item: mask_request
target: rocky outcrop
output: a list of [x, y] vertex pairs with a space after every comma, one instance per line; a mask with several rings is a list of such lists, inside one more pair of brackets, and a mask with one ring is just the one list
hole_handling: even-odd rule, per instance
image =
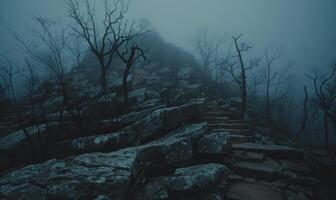
[[183, 127], [173, 132], [160, 140], [144, 145], [125, 149], [110, 153], [97, 153], [85, 154], [75, 157], [62, 160], [51, 160], [41, 164], [33, 165], [27, 167], [8, 174], [0, 178], [0, 197], [12, 199], [93, 199], [104, 196], [114, 199], [124, 199], [128, 195], [127, 191], [132, 189], [132, 185], [138, 176], [151, 165], [177, 165], [191, 159], [194, 154], [192, 146], [195, 140], [205, 134], [207, 127], [206, 123], [202, 123]]

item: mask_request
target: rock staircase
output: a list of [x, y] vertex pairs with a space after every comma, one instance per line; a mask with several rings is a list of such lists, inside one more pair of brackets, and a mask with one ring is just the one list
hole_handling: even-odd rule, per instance
[[[316, 199], [321, 182], [317, 178], [304, 156], [304, 152], [298, 149], [289, 146], [277, 145], [269, 136], [258, 133], [252, 130], [248, 119], [239, 119], [235, 116], [239, 111], [238, 105], [229, 101], [225, 102], [213, 100], [205, 100], [201, 106], [202, 120], [208, 122], [208, 135], [215, 135], [219, 133], [224, 133], [228, 134], [229, 142], [224, 142], [231, 147], [226, 149], [226, 153], [223, 158], [214, 161], [227, 165], [231, 171], [225, 193], [224, 199], [237, 200], [253, 200], [268, 199], [272, 200], [297, 199], [301, 200]], [[329, 199], [327, 194], [319, 199]], [[214, 141], [219, 139], [218, 136]], [[212, 159], [209, 155], [208, 159]]]
[[209, 133], [222, 132], [226, 132], [230, 134], [231, 143], [235, 144], [236, 143], [247, 142], [252, 141], [253, 137], [251, 133], [250, 127], [249, 120], [245, 119], [237, 119], [236, 115], [238, 111], [238, 108], [230, 102], [226, 102], [220, 103], [214, 100], [205, 100], [205, 101], [200, 108], [202, 115], [202, 121], [208, 122]]

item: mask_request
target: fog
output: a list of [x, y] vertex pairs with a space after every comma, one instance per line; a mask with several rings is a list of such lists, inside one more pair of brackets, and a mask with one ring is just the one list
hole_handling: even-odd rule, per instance
[[[317, 1], [313, 0], [284, 0], [280, 1], [258, 0], [251, 1], [243, 0], [213, 0], [209, 1], [199, 0], [134, 0], [128, 16], [135, 20], [143, 18], [148, 18], [164, 39], [191, 52], [193, 51], [193, 40], [199, 30], [206, 27], [212, 35], [229, 37], [242, 32], [245, 41], [254, 46], [254, 52], [262, 54], [266, 47], [270, 45], [284, 47], [286, 58], [294, 60], [297, 72], [305, 72], [313, 66], [321, 68], [330, 65], [335, 59], [336, 36], [335, 13], [336, 4], [334, 0]], [[61, 0], [53, 0], [49, 1], [41, 0], [0, 0], [0, 15], [5, 24], [18, 33], [24, 34], [32, 21], [33, 17], [42, 16], [61, 21], [66, 25], [67, 15]], [[10, 34], [3, 25], [0, 29], [0, 52], [10, 54], [17, 57], [19, 47], [12, 38]], [[30, 37], [26, 33], [24, 37]]]

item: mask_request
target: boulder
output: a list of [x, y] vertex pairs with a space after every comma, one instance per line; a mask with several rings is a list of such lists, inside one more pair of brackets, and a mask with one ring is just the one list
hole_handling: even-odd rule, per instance
[[199, 108], [197, 104], [186, 104], [186, 105], [175, 107], [159, 109], [153, 112], [148, 116], [136, 122], [132, 125], [124, 129], [135, 134], [138, 141], [142, 143], [153, 138], [159, 137], [170, 131], [174, 130], [180, 126], [184, 123], [190, 122], [198, 118], [200, 114], [199, 112]]
[[186, 195], [186, 193], [191, 193], [197, 191], [197, 192], [204, 191], [213, 187], [221, 181], [227, 177], [227, 168], [225, 165], [217, 164], [204, 164], [183, 168], [178, 168], [172, 176], [162, 177], [158, 177], [150, 179], [148, 184], [147, 184], [142, 192], [138, 195], [138, 199], [154, 200], [159, 199], [172, 199], [169, 193], [173, 193], [179, 198], [181, 194]]
[[201, 154], [228, 154], [231, 148], [230, 138], [230, 134], [226, 132], [216, 132], [205, 136], [198, 141], [197, 146], [197, 152]]
[[278, 145], [265, 144], [249, 143], [241, 143], [239, 144], [233, 144], [232, 146], [234, 150], [248, 151], [264, 153], [265, 154], [271, 156], [283, 157], [288, 158], [303, 158], [303, 151], [298, 149], [286, 146]]
[[166, 136], [160, 139], [141, 146], [135, 148], [140, 148], [143, 153], [144, 158], [149, 157], [155, 157], [157, 160], [163, 162], [160, 164], [170, 165], [174, 165], [179, 164], [186, 161], [191, 160], [195, 152], [193, 152], [193, 147], [196, 143], [196, 141], [200, 138], [206, 133], [207, 129], [207, 123], [201, 123], [197, 124], [193, 124], [182, 127], [170, 133]]

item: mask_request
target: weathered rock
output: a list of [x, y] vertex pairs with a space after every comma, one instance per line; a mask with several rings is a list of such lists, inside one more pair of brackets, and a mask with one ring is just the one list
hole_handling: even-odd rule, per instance
[[193, 121], [199, 117], [199, 109], [197, 104], [189, 104], [181, 106], [169, 108], [159, 109], [155, 111], [150, 115], [137, 122], [130, 126], [124, 129], [133, 132], [136, 136], [138, 141], [143, 142], [151, 138], [155, 137], [159, 137], [159, 136], [175, 129], [182, 125], [185, 122]]
[[263, 153], [270, 156], [276, 156], [290, 158], [298, 158], [303, 157], [303, 151], [301, 150], [286, 146], [278, 145], [268, 145], [253, 143], [241, 143], [239, 144], [233, 144], [232, 146], [234, 150], [250, 151], [254, 152], [258, 152]]
[[226, 196], [228, 199], [237, 200], [260, 200], [264, 199], [273, 200], [282, 200], [282, 196], [279, 190], [269, 186], [255, 184], [247, 183], [236, 183], [230, 187], [227, 193], [226, 192]]
[[132, 145], [136, 142], [135, 136], [125, 131], [121, 131], [116, 133], [94, 136], [84, 137], [62, 142], [56, 145], [54, 149], [53, 148], [53, 153], [58, 156], [64, 156], [83, 153], [96, 152], [106, 152], [115, 150], [126, 147]]
[[34, 199], [94, 199], [99, 196], [103, 195], [117, 199], [124, 199], [132, 174], [136, 174], [138, 169], [137, 162], [137, 150], [126, 150], [107, 154], [101, 153], [87, 154], [65, 160], [51, 160], [41, 164], [28, 166], [28, 167], [15, 171], [5, 176], [0, 178], [0, 195], [7, 199], [27, 200]]
[[226, 166], [218, 164], [204, 164], [185, 168], [181, 168], [177, 169], [173, 175], [168, 177], [164, 177], [152, 178], [139, 195], [139, 199], [153, 200], [156, 199], [170, 199], [169, 192], [171, 192], [178, 196], [179, 193], [184, 194], [196, 191], [203, 191], [210, 188], [214, 186], [222, 180], [226, 179], [226, 175], [227, 170]]
[[[187, 161], [193, 157], [193, 143], [204, 134], [207, 129], [207, 123], [202, 123], [185, 126], [175, 131], [161, 139], [145, 145], [125, 149], [110, 153], [97, 153], [85, 154], [64, 160], [51, 160], [41, 164], [33, 165], [27, 167], [13, 172], [0, 178], [0, 193], [4, 198], [21, 199], [51, 199], [94, 199], [102, 196], [107, 198], [116, 199], [125, 199], [127, 191], [130, 186], [131, 178], [137, 177], [137, 175], [146, 163], [155, 163], [163, 165], [175, 165]], [[175, 174], [183, 173], [182, 169]]]
[[163, 138], [141, 146], [136, 148], [142, 149], [144, 153], [143, 152], [144, 157], [154, 157], [157, 159], [161, 160], [162, 164], [170, 165], [175, 164], [181, 163], [181, 162], [190, 160], [194, 154], [193, 150], [193, 146], [199, 138], [203, 136], [207, 129], [207, 123], [201, 123], [195, 124], [185, 126], [178, 129], [172, 132]]
[[216, 132], [209, 135], [207, 135], [200, 139], [197, 144], [197, 152], [201, 154], [224, 154], [229, 153], [229, 152], [231, 148], [230, 137], [229, 133], [225, 132]]

